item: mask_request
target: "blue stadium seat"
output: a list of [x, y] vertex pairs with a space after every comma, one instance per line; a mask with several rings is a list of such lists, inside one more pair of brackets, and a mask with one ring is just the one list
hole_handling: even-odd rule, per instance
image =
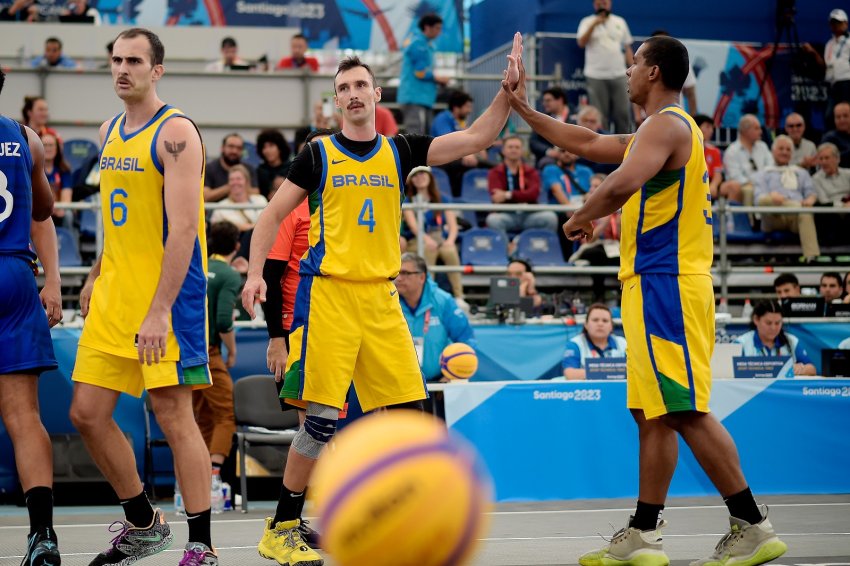
[[450, 180], [448, 174], [442, 169], [438, 167], [432, 167], [431, 171], [438, 189], [444, 202], [452, 202], [452, 194]]
[[257, 152], [256, 144], [248, 141], [244, 141], [244, 147], [242, 157], [242, 162], [250, 165], [256, 169], [262, 161]]
[[515, 256], [527, 260], [534, 266], [562, 266], [566, 265], [563, 259], [558, 235], [551, 231], [540, 229], [527, 229], [520, 233], [514, 240], [516, 247]]
[[463, 233], [460, 249], [460, 260], [463, 265], [494, 266], [506, 266], [508, 261], [507, 254], [507, 244], [505, 236], [501, 231], [486, 228], [473, 228]]
[[501, 145], [491, 145], [487, 150], [487, 156], [489, 161], [494, 165], [498, 164], [502, 162], [502, 156], [501, 151], [502, 149]]
[[71, 169], [75, 184], [79, 175], [80, 168], [87, 164], [91, 159], [99, 153], [98, 145], [93, 141], [86, 139], [69, 139], [64, 141], [63, 148], [64, 157]]
[[[745, 213], [736, 213], [731, 210], [736, 206], [740, 206], [733, 203], [729, 203], [729, 210], [726, 215], [727, 229], [727, 242], [732, 243], [763, 243], [767, 241], [767, 235], [759, 231], [754, 231], [750, 223], [749, 215]], [[712, 226], [715, 238], [719, 237], [720, 222], [715, 221]]]
[[[97, 212], [93, 209], [84, 209], [79, 211], [79, 227], [80, 235], [89, 238], [96, 238], [97, 226], [96, 216]], [[99, 197], [99, 194], [93, 194], [86, 198], [84, 202], [95, 203]]]
[[492, 203], [488, 188], [488, 170], [484, 169], [473, 169], [464, 173], [462, 182], [461, 197], [461, 201], [467, 203]]
[[79, 247], [76, 235], [68, 229], [61, 227], [56, 227], [56, 231], [58, 244], [58, 257], [60, 267], [77, 267], [82, 266], [82, 261], [79, 250]]

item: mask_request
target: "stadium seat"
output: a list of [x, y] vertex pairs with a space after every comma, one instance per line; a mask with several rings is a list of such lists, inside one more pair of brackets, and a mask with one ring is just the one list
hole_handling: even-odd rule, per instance
[[[96, 215], [97, 213], [95, 209], [83, 209], [79, 211], [79, 227], [80, 235], [87, 238], [95, 238], [97, 231], [97, 224]], [[99, 194], [95, 194], [88, 197], [83, 201], [91, 203], [96, 202], [99, 197]]]
[[473, 169], [464, 173], [462, 182], [461, 197], [461, 201], [467, 203], [492, 203], [488, 188], [488, 169]]
[[557, 233], [541, 229], [527, 229], [520, 233], [514, 240], [516, 247], [515, 256], [527, 260], [534, 266], [565, 266]]
[[76, 184], [80, 169], [99, 153], [99, 149], [96, 143], [87, 139], [69, 139], [64, 142], [63, 147], [64, 156], [71, 169], [75, 185]]
[[508, 261], [507, 252], [507, 243], [505, 235], [500, 231], [487, 228], [473, 228], [463, 233], [460, 249], [460, 256], [461, 264], [466, 265], [489, 266], [506, 266]]
[[452, 194], [450, 180], [448, 174], [442, 169], [438, 167], [432, 167], [432, 174], [441, 196], [444, 202], [452, 202]]
[[[762, 243], [767, 241], [767, 235], [761, 232], [753, 230], [748, 213], [734, 213], [733, 208], [740, 205], [729, 203], [726, 217], [727, 237], [727, 242], [732, 243]], [[719, 238], [719, 232], [720, 222], [714, 222], [712, 226], [715, 238]]]
[[82, 266], [82, 261], [79, 250], [79, 247], [76, 235], [66, 228], [60, 227], [56, 227], [56, 231], [58, 244], [58, 258], [60, 267], [77, 267]]
[[256, 169], [262, 161], [259, 155], [258, 156], [256, 145], [253, 143], [248, 141], [244, 141], [244, 146], [242, 158], [242, 162], [251, 166]]

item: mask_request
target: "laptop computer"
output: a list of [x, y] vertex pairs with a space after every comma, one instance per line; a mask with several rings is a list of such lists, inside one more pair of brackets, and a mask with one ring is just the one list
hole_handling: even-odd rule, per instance
[[490, 284], [490, 293], [489, 304], [494, 305], [507, 305], [509, 306], [520, 305], [520, 293], [519, 295], [520, 280], [517, 278], [503, 276], [491, 277]]
[[825, 313], [825, 301], [823, 297], [795, 297], [793, 298], [784, 298], [781, 302], [783, 316], [788, 317], [822, 317]]
[[743, 345], [736, 343], [716, 343], [714, 349], [711, 360], [712, 379], [734, 379], [734, 367], [733, 358], [741, 356]]
[[822, 375], [825, 377], [850, 377], [850, 350], [832, 349], [822, 349]]
[[850, 304], [846, 303], [831, 303], [826, 305], [826, 316], [831, 317], [850, 317]]

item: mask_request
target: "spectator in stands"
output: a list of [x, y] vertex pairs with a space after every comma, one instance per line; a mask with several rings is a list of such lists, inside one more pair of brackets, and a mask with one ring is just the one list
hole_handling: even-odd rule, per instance
[[[562, 88], [558, 87], [550, 87], [543, 92], [541, 99], [544, 112], [555, 119], [566, 123], [569, 119], [569, 107], [566, 100], [566, 95]], [[550, 142], [541, 136], [536, 132], [532, 132], [529, 141], [529, 146], [536, 159], [537, 166], [540, 170], [547, 164], [555, 160], [557, 151]], [[551, 158], [543, 165], [540, 161], [547, 157]]]
[[229, 183], [229, 172], [233, 166], [241, 164], [249, 171], [249, 187], [255, 187], [257, 183], [257, 177], [254, 168], [247, 164], [242, 164], [242, 160], [244, 149], [244, 140], [238, 133], [227, 134], [223, 139], [219, 158], [207, 162], [205, 173], [204, 202], [216, 202], [228, 196], [230, 188]]
[[[841, 207], [850, 210], [850, 169], [838, 167], [840, 157], [838, 149], [834, 144], [827, 142], [817, 147], [817, 157], [819, 169], [812, 177], [818, 200], [817, 206], [824, 206]], [[845, 245], [850, 244], [850, 233], [846, 228], [847, 214], [817, 214], [815, 220], [819, 241], [823, 246]]]
[[589, 358], [626, 358], [626, 342], [625, 338], [613, 334], [613, 321], [611, 311], [604, 303], [594, 303], [589, 308], [586, 316], [586, 320], [581, 333], [569, 340], [562, 361], [563, 376], [568, 380], [586, 380], [585, 361]]
[[289, 145], [281, 132], [276, 129], [264, 129], [258, 135], [256, 141], [256, 149], [262, 161], [257, 170], [258, 187], [260, 194], [270, 200], [281, 183], [285, 180], [291, 164], [290, 159], [291, 150]]
[[449, 79], [434, 74], [434, 40], [442, 33], [443, 19], [436, 14], [430, 13], [422, 16], [418, 23], [418, 29], [404, 49], [397, 100], [402, 106], [404, 129], [410, 133], [425, 134], [430, 131], [431, 110], [436, 101], [438, 85], [448, 85]]
[[843, 284], [842, 286], [843, 292], [842, 294], [844, 303], [850, 303], [850, 270], [845, 275], [843, 280]]
[[[269, 201], [261, 194], [251, 194], [250, 189], [251, 185], [249, 169], [243, 164], [236, 164], [230, 167], [228, 174], [227, 197], [221, 200], [219, 204], [244, 204], [248, 203], [260, 205], [265, 205]], [[252, 230], [262, 209], [230, 209], [222, 208], [214, 211], [210, 219], [211, 223], [227, 221], [235, 225], [242, 233]]]
[[[790, 161], [793, 150], [793, 142], [787, 135], [780, 135], [774, 140], [772, 152], [776, 164], [767, 167], [757, 176], [754, 197], [758, 206], [812, 207], [818, 198], [809, 173], [798, 166], [790, 165]], [[779, 230], [788, 230], [799, 234], [805, 262], [811, 262], [821, 254], [813, 215], [808, 213], [802, 214], [763, 214], [761, 227], [764, 232]]]
[[78, 64], [73, 60], [62, 54], [63, 43], [56, 37], [50, 37], [45, 40], [44, 49], [44, 55], [34, 58], [31, 64], [32, 68], [77, 68]]
[[555, 163], [545, 166], [542, 171], [542, 184], [549, 204], [562, 204], [579, 203], [583, 200], [582, 197], [590, 192], [592, 178], [594, 174], [592, 169], [584, 165], [577, 164], [577, 156], [562, 148], [552, 148], [555, 159]]
[[719, 194], [731, 201], [748, 205], [753, 205], [754, 182], [756, 174], [769, 166], [774, 165], [774, 160], [767, 145], [762, 139], [762, 127], [757, 117], [752, 114], [745, 114], [740, 118], [738, 126], [738, 138], [725, 150], [723, 162], [726, 180], [720, 184]]
[[[594, 229], [592, 237], [582, 244], [575, 253], [569, 256], [569, 261], [574, 262], [581, 260], [588, 262], [592, 266], [619, 266], [620, 250], [619, 243], [621, 231], [621, 213], [618, 211], [594, 222]], [[591, 274], [594, 302], [604, 302], [606, 289], [605, 284], [606, 274]], [[591, 178], [591, 193], [606, 179], [606, 174], [598, 173]], [[568, 242], [571, 246], [573, 242]]]
[[[825, 134], [822, 141], [832, 143], [837, 147], [840, 154], [840, 166], [846, 168], [850, 168], [850, 103], [846, 102], [838, 102], [834, 108], [833, 113], [835, 124], [835, 129], [830, 131]], [[850, 38], [847, 42], [850, 43]]]
[[723, 169], [722, 154], [719, 148], [710, 142], [714, 135], [715, 129], [715, 124], [713, 118], [703, 114], [698, 114], [693, 117], [703, 135], [704, 154], [709, 175], [709, 188], [712, 199], [718, 198], [718, 193], [720, 185], [723, 180]]
[[520, 297], [528, 297], [532, 298], [535, 309], [539, 309], [542, 306], [543, 298], [536, 288], [536, 281], [531, 264], [526, 260], [519, 258], [514, 258], [508, 263], [507, 270], [507, 276], [519, 279], [520, 283]]
[[[503, 139], [503, 163], [492, 168], [488, 174], [488, 188], [493, 203], [498, 204], [508, 203], [513, 204], [522, 203], [537, 204], [540, 192], [540, 177], [536, 169], [523, 161], [523, 142], [519, 136], [509, 136]], [[486, 222], [488, 227], [506, 232], [519, 232], [528, 228], [541, 228], [555, 232], [558, 227], [558, 220], [555, 212], [548, 210], [533, 212], [492, 212], [487, 215]]]
[[589, 104], [582, 107], [576, 115], [578, 125], [589, 129], [597, 133], [604, 134], [608, 134], [607, 130], [603, 128], [601, 111], [594, 106]]
[[837, 302], [841, 302], [843, 294], [843, 281], [839, 272], [827, 272], [821, 275], [819, 288], [820, 294], [824, 299], [825, 303]]
[[[233, 320], [233, 312], [242, 282], [241, 277], [230, 265], [239, 248], [239, 232], [236, 226], [226, 221], [212, 224], [209, 233], [209, 248], [207, 300], [209, 333], [209, 370], [212, 376], [212, 387], [193, 391], [193, 405], [196, 421], [209, 451], [213, 473], [220, 470], [231, 449], [233, 435], [236, 430], [233, 400], [233, 382], [228, 370], [236, 364], [237, 350]], [[226, 347], [227, 357], [223, 357], [222, 344]]]
[[208, 72], [222, 72], [234, 69], [241, 70], [247, 70], [249, 63], [238, 56], [238, 46], [236, 40], [229, 36], [222, 39], [220, 48], [221, 58], [208, 64], [205, 69]]
[[[451, 92], [448, 101], [448, 109], [440, 113], [434, 118], [430, 131], [431, 135], [435, 137], [461, 130], [467, 129], [467, 121], [473, 110], [473, 98], [466, 92], [459, 90]], [[490, 166], [487, 157], [486, 151], [482, 151], [475, 154], [471, 154], [442, 166], [450, 178], [453, 197], [459, 197], [461, 193], [463, 175], [471, 169]]]
[[442, 377], [440, 366], [440, 356], [444, 348], [452, 343], [463, 342], [475, 348], [477, 344], [475, 340], [473, 330], [465, 314], [451, 295], [440, 289], [428, 275], [427, 264], [423, 258], [413, 253], [405, 253], [401, 256], [402, 264], [395, 282], [400, 298], [401, 307], [414, 341], [423, 375], [428, 382], [448, 381]]
[[[54, 203], [67, 203], [72, 201], [73, 192], [72, 173], [70, 166], [64, 158], [62, 146], [53, 134], [45, 133], [40, 136], [44, 147], [44, 167], [47, 178], [54, 195]], [[60, 226], [72, 224], [73, 213], [64, 209], [56, 207], [53, 212], [54, 225]]]
[[585, 49], [585, 58], [584, 73], [587, 83], [587, 90], [590, 104], [600, 109], [606, 119], [603, 123], [614, 122], [614, 133], [628, 133], [632, 131], [631, 108], [626, 80], [626, 69], [634, 63], [634, 55], [631, 45], [633, 40], [625, 19], [611, 13], [611, 0], [593, 0], [594, 14], [581, 19], [577, 33], [578, 46]]
[[793, 111], [785, 118], [785, 132], [792, 140], [794, 144], [793, 152], [791, 160], [791, 164], [796, 165], [808, 170], [813, 168], [817, 163], [817, 149], [815, 144], [810, 140], [805, 138], [806, 124], [802, 115]]
[[40, 136], [47, 134], [54, 135], [61, 145], [62, 140], [57, 131], [47, 125], [49, 118], [49, 109], [48, 104], [45, 98], [40, 96], [26, 96], [24, 99], [24, 104], [22, 108], [22, 123], [32, 129]]
[[281, 58], [274, 69], [279, 70], [300, 69], [315, 72], [319, 72], [319, 64], [316, 58], [306, 56], [308, 45], [307, 39], [304, 35], [299, 33], [293, 36], [290, 41], [290, 56]]
[[[407, 243], [407, 248], [412, 251], [418, 249], [417, 238], [423, 237], [425, 259], [429, 265], [435, 265], [438, 257], [448, 266], [460, 266], [460, 260], [457, 246], [458, 224], [456, 214], [450, 210], [441, 211], [429, 210], [425, 212], [424, 229], [420, 229], [416, 212], [404, 209], [403, 214], [405, 224], [412, 237]], [[440, 203], [442, 199], [429, 166], [420, 166], [411, 170], [407, 178], [405, 194], [413, 202]], [[464, 296], [460, 271], [447, 273], [452, 290], [452, 295], [457, 299], [462, 300]]]
[[751, 324], [752, 330], [738, 337], [735, 341], [743, 345], [742, 356], [791, 356], [794, 363], [794, 376], [812, 376], [816, 374], [816, 370], [811, 359], [797, 337], [782, 330], [783, 322], [781, 308], [778, 302], [773, 300], [764, 300], [756, 303], [753, 310]]
[[801, 296], [801, 291], [798, 278], [792, 273], [783, 273], [776, 277], [773, 283], [774, 288], [778, 299], [781, 300], [788, 298], [796, 298]]
[[842, 102], [850, 102], [850, 57], [848, 41], [848, 15], [843, 9], [833, 9], [829, 15], [829, 26], [832, 35], [825, 46], [823, 58], [809, 43], [803, 43], [801, 47], [815, 58], [817, 62], [826, 72], [824, 78], [830, 85], [826, 115], [828, 124], [836, 105]]

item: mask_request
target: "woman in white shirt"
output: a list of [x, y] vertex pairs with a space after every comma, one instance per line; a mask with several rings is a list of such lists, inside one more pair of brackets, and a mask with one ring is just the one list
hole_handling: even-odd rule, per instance
[[[258, 194], [252, 194], [250, 190], [250, 173], [244, 165], [237, 164], [230, 167], [228, 180], [229, 192], [228, 197], [220, 201], [219, 205], [236, 204], [244, 204], [251, 203], [265, 206], [268, 202], [266, 198]], [[263, 209], [217, 209], [213, 213], [209, 222], [213, 223], [227, 221], [237, 226], [242, 233], [252, 230], [262, 210]]]

